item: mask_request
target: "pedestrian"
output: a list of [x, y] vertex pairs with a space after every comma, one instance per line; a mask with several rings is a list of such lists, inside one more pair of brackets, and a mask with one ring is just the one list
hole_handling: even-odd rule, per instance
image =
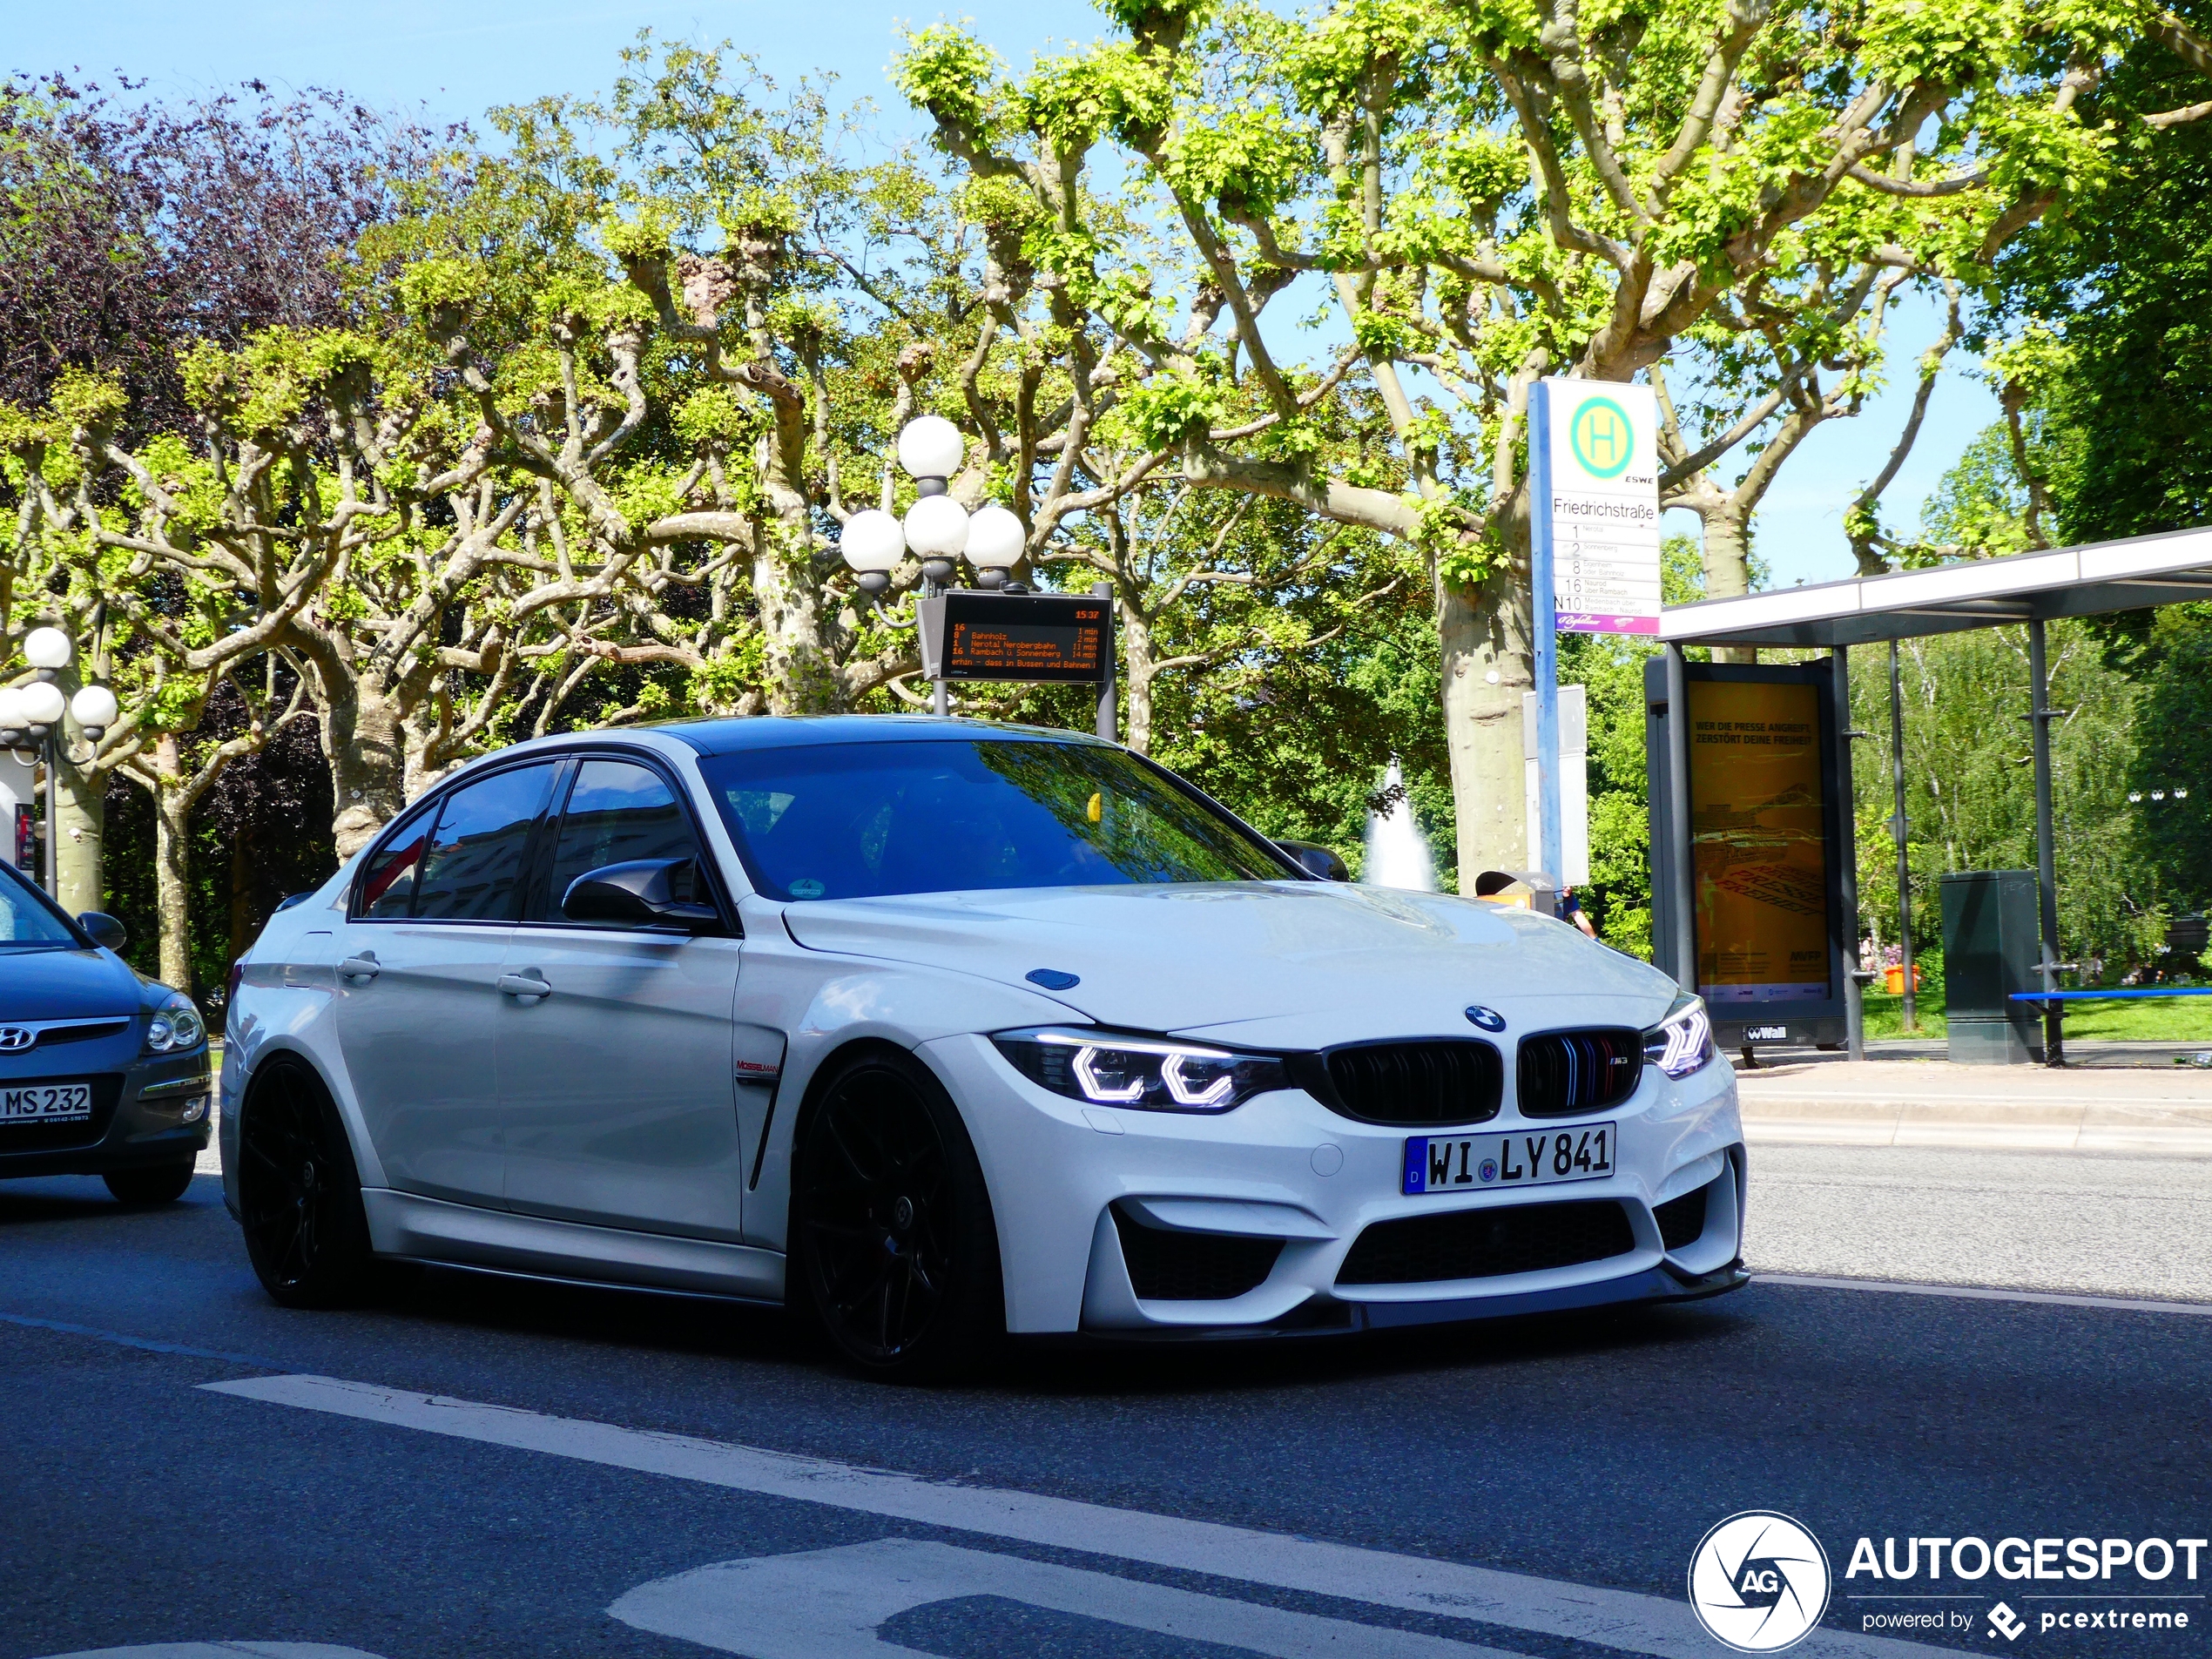
[[1564, 887], [1561, 893], [1558, 904], [1558, 914], [1561, 919], [1569, 921], [1586, 935], [1595, 941], [1598, 936], [1596, 930], [1583, 909], [1572, 887]]

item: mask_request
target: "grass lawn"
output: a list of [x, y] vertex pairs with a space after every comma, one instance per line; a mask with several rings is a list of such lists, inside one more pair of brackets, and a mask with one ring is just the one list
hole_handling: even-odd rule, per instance
[[[2179, 996], [2168, 998], [2065, 1003], [2064, 1034], [2069, 1039], [2212, 1043], [2212, 996]], [[1942, 1037], [1948, 1032], [1944, 1010], [1944, 963], [1939, 953], [1917, 958], [1922, 979], [1917, 999], [1917, 1029], [1905, 1033], [1902, 1022], [1902, 996], [1888, 995], [1875, 984], [1864, 997], [1865, 1035], [1870, 1039], [1905, 1036]]]

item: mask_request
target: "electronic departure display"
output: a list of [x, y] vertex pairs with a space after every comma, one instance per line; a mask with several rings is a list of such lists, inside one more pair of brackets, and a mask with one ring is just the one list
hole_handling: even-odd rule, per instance
[[1100, 683], [1110, 677], [1111, 649], [1109, 601], [1090, 596], [1015, 595], [954, 590], [921, 605], [926, 674], [948, 680]]

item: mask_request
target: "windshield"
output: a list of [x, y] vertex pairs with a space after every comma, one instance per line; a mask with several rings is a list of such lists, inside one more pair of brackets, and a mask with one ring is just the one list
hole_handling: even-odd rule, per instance
[[0, 952], [32, 948], [78, 948], [81, 941], [37, 892], [11, 867], [0, 863]]
[[807, 900], [978, 889], [1297, 879], [1265, 842], [1133, 755], [1106, 746], [1046, 741], [947, 739], [747, 752], [705, 759], [702, 765], [756, 887], [772, 898]]

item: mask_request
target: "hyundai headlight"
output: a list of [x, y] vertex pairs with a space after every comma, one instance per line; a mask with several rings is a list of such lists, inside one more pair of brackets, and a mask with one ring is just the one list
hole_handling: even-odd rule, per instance
[[1642, 1033], [1646, 1062], [1658, 1066], [1669, 1077], [1680, 1078], [1695, 1073], [1710, 1062], [1716, 1052], [1709, 1015], [1702, 997], [1680, 992], [1663, 1019]]
[[1237, 1051], [1216, 1046], [1078, 1028], [1028, 1028], [994, 1035], [991, 1040], [1019, 1072], [1044, 1089], [1090, 1103], [1162, 1111], [1207, 1113], [1227, 1111], [1256, 1094], [1291, 1086], [1282, 1060], [1275, 1055]]
[[179, 1052], [198, 1047], [205, 1041], [206, 1032], [202, 1020], [192, 1001], [180, 993], [173, 993], [156, 1011], [150, 1023], [144, 1043], [145, 1052], [154, 1054]]

